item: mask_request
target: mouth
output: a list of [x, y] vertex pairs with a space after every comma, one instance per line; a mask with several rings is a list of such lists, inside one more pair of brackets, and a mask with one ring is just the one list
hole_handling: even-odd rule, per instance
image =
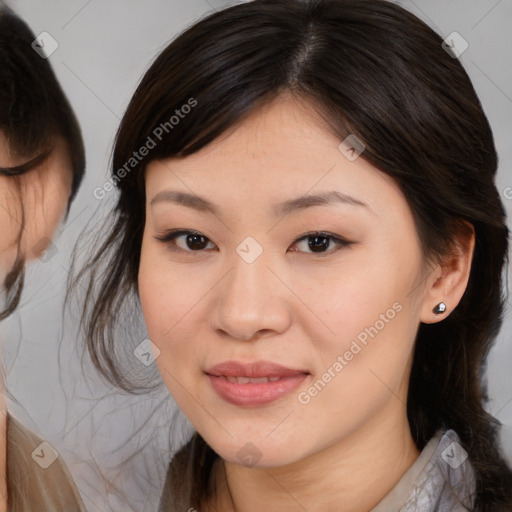
[[267, 361], [258, 361], [250, 363], [241, 363], [234, 361], [228, 361], [212, 367], [205, 372], [217, 394], [224, 400], [234, 405], [243, 406], [258, 406], [268, 404], [277, 400], [288, 394], [302, 383], [310, 374], [308, 370], [288, 368], [278, 364]]
[[231, 376], [219, 375], [216, 377], [225, 378], [228, 382], [233, 383], [244, 384], [253, 383], [253, 384], [269, 382], [275, 382], [281, 379], [283, 377], [275, 376], [268, 376], [254, 378], [243, 376]]

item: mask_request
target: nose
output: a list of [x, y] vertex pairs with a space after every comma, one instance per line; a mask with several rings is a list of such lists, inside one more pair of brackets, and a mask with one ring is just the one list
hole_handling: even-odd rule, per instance
[[212, 326], [220, 335], [238, 340], [249, 341], [285, 332], [289, 327], [292, 318], [289, 301], [290, 292], [276, 276], [276, 271], [270, 269], [265, 259], [261, 257], [254, 262], [248, 263], [237, 256], [232, 269], [216, 289], [218, 293]]

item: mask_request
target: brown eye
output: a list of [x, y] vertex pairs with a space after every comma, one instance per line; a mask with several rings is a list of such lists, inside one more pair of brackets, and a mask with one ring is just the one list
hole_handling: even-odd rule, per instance
[[183, 230], [176, 230], [167, 233], [160, 237], [154, 237], [158, 240], [169, 245], [174, 250], [180, 250], [188, 252], [197, 252], [206, 249], [209, 243], [213, 245], [213, 243], [206, 237], [199, 232]]
[[[320, 254], [333, 252], [338, 249], [351, 244], [351, 242], [344, 240], [337, 236], [321, 232], [315, 232], [304, 235], [293, 244], [296, 245], [301, 243], [303, 244], [301, 249], [293, 249], [294, 252], [308, 252]], [[328, 250], [334, 245], [335, 250]], [[307, 240], [307, 244], [303, 243]]]
[[322, 252], [328, 248], [329, 247], [330, 239], [327, 237], [320, 236], [320, 237], [314, 236], [316, 237], [308, 237], [308, 247], [314, 252]]
[[200, 250], [205, 248], [208, 243], [208, 239], [205, 237], [201, 235], [195, 234], [188, 234], [190, 235], [186, 235], [186, 243], [187, 247], [193, 250]]

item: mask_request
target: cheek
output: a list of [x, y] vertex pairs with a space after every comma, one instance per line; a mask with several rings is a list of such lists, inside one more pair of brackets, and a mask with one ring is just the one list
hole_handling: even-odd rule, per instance
[[342, 257], [341, 264], [331, 268], [312, 268], [305, 272], [296, 272], [293, 276], [293, 290], [303, 304], [302, 313], [296, 317], [303, 329], [308, 331], [309, 338], [325, 344], [323, 348], [330, 357], [333, 351], [348, 350], [351, 340], [358, 338], [363, 344], [370, 335], [368, 329], [375, 333], [374, 326], [380, 334], [391, 333], [400, 321], [399, 316], [407, 316], [396, 312], [407, 308], [410, 301], [409, 292], [416, 276], [414, 251], [404, 255], [391, 258], [379, 257], [381, 251], [374, 247], [367, 247]]
[[[197, 312], [194, 306], [198, 300], [194, 291], [184, 284], [183, 274], [170, 272], [167, 265], [158, 264], [143, 247], [138, 280], [139, 296], [149, 338], [155, 346], [154, 351], [158, 351], [155, 362], [159, 372], [168, 390], [184, 414], [196, 427], [201, 424], [201, 410], [197, 410], [195, 404], [204, 402], [200, 399], [200, 388], [198, 384], [204, 377], [201, 372], [200, 350], [198, 348], [198, 341], [201, 337], [195, 329], [199, 327], [199, 322], [193, 321]], [[191, 400], [191, 396], [199, 398]]]
[[66, 210], [71, 189], [71, 169], [58, 167], [50, 169], [39, 176], [26, 175], [31, 180], [26, 182], [24, 189], [24, 206], [26, 217], [26, 226], [24, 240], [24, 248], [28, 261], [37, 258], [47, 249]]
[[[302, 404], [316, 403], [310, 407], [320, 411], [324, 408], [344, 413], [348, 417], [361, 417], [389, 395], [391, 389], [397, 392], [406, 377], [418, 323], [418, 309], [410, 290], [416, 279], [421, 256], [412, 243], [393, 257], [377, 257], [382, 252], [374, 247], [358, 253], [357, 258], [347, 257], [343, 266], [329, 272], [329, 279], [322, 280], [320, 274], [296, 279], [294, 291], [304, 298], [309, 310], [298, 318], [314, 349], [311, 358], [316, 385], [307, 389], [299, 400]], [[352, 415], [349, 411], [361, 413]], [[315, 281], [318, 286], [310, 286]], [[339, 407], [332, 407], [337, 402]]]
[[2, 253], [7, 248], [14, 243], [16, 238], [19, 233], [21, 221], [21, 211], [18, 204], [19, 201], [16, 197], [16, 193], [8, 183], [3, 182], [0, 179], [0, 231], [1, 235], [0, 240], [0, 249]]
[[20, 204], [19, 194], [13, 184], [12, 179], [2, 176], [0, 179], [0, 283], [3, 282], [5, 275], [10, 269], [14, 263], [17, 252], [17, 239], [20, 234], [22, 214]]
[[[158, 367], [167, 384], [170, 376], [181, 372], [184, 366], [194, 357], [195, 351], [193, 344], [188, 341], [195, 335], [189, 331], [195, 324], [189, 320], [195, 315], [194, 306], [198, 299], [197, 294], [190, 285], [192, 278], [177, 270], [170, 270], [169, 265], [154, 247], [152, 243], [147, 243], [145, 234], [142, 246], [138, 280], [139, 297], [149, 337], [154, 344], [159, 348], [160, 354], [156, 361]], [[199, 292], [205, 293], [203, 287]], [[187, 336], [182, 335], [186, 332]]]
[[338, 439], [345, 437], [376, 415], [390, 402], [406, 402], [406, 386], [416, 327], [415, 319], [416, 311], [407, 294], [409, 289], [397, 267], [390, 265], [362, 266], [364, 271], [341, 272], [321, 291], [311, 296], [311, 310], [323, 312], [322, 323], [315, 319], [301, 324], [310, 342], [310, 356], [312, 375], [310, 382], [297, 393], [294, 417], [298, 425], [302, 425], [311, 435], [312, 443], [316, 443], [319, 450]]

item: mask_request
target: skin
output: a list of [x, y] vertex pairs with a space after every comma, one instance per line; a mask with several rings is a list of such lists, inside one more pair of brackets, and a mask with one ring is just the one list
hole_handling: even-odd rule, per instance
[[[47, 247], [67, 207], [72, 185], [72, 166], [65, 141], [59, 137], [55, 142], [54, 148], [47, 159], [26, 173], [16, 178], [0, 175], [0, 225], [2, 229], [2, 236], [0, 240], [0, 272], [2, 277], [11, 267], [17, 254], [17, 241], [22, 223], [22, 210], [25, 216], [21, 247], [27, 261], [36, 260]], [[28, 160], [13, 157], [8, 147], [4, 136], [0, 133], [0, 167], [11, 167], [23, 164]], [[20, 188], [16, 186], [15, 179], [19, 180]], [[20, 198], [23, 198], [23, 210]]]
[[0, 512], [7, 512], [7, 496], [6, 473], [6, 452], [7, 440], [6, 436], [7, 426], [7, 412], [5, 400], [5, 392], [3, 378], [0, 381]]
[[[420, 322], [431, 323], [444, 319], [460, 301], [468, 280], [475, 236], [460, 240], [456, 254], [439, 264], [425, 262], [411, 211], [396, 182], [360, 157], [350, 162], [338, 148], [339, 143], [312, 108], [286, 94], [244, 120], [238, 127], [191, 156], [150, 162], [146, 170], [146, 216], [138, 283], [141, 303], [150, 338], [160, 352], [155, 361], [168, 388], [191, 423], [222, 459], [212, 472], [218, 498], [203, 504], [201, 510], [244, 511], [367, 511], [377, 505], [418, 457], [406, 416], [407, 391], [415, 337]], [[227, 359], [245, 362], [263, 359], [311, 372], [299, 388], [267, 406], [234, 406], [217, 396], [204, 370]], [[398, 301], [402, 308], [307, 405], [299, 402], [298, 395], [312, 386], [351, 345], [352, 341]], [[271, 205], [288, 199], [331, 189], [351, 196], [368, 205], [336, 204], [316, 206], [274, 217]], [[166, 201], [151, 202], [164, 190], [184, 191], [206, 198], [220, 207], [218, 215]], [[306, 240], [296, 241], [310, 231], [325, 231], [354, 243], [341, 247], [332, 240], [323, 253], [312, 252]], [[157, 239], [173, 228], [196, 230], [207, 238], [204, 250], [194, 251], [183, 236], [167, 243]], [[253, 263], [246, 263], [235, 250], [248, 235], [256, 239], [264, 251]], [[236, 453], [249, 442], [257, 448], [260, 458], [251, 465], [243, 464]], [[443, 300], [449, 307], [439, 318], [431, 309]]]
[[[24, 174], [17, 178], [0, 175], [0, 283], [14, 263], [18, 249], [18, 238], [22, 222], [22, 211], [25, 217], [21, 241], [21, 249], [26, 261], [36, 260], [48, 246], [67, 208], [72, 186], [72, 165], [65, 141], [58, 138], [48, 158]], [[6, 435], [7, 423], [3, 376], [0, 379], [0, 512], [7, 511], [6, 460]], [[11, 167], [24, 164], [28, 159], [15, 158], [10, 151], [4, 136], [0, 132], [0, 167]], [[16, 187], [15, 180], [19, 181], [20, 188]]]

